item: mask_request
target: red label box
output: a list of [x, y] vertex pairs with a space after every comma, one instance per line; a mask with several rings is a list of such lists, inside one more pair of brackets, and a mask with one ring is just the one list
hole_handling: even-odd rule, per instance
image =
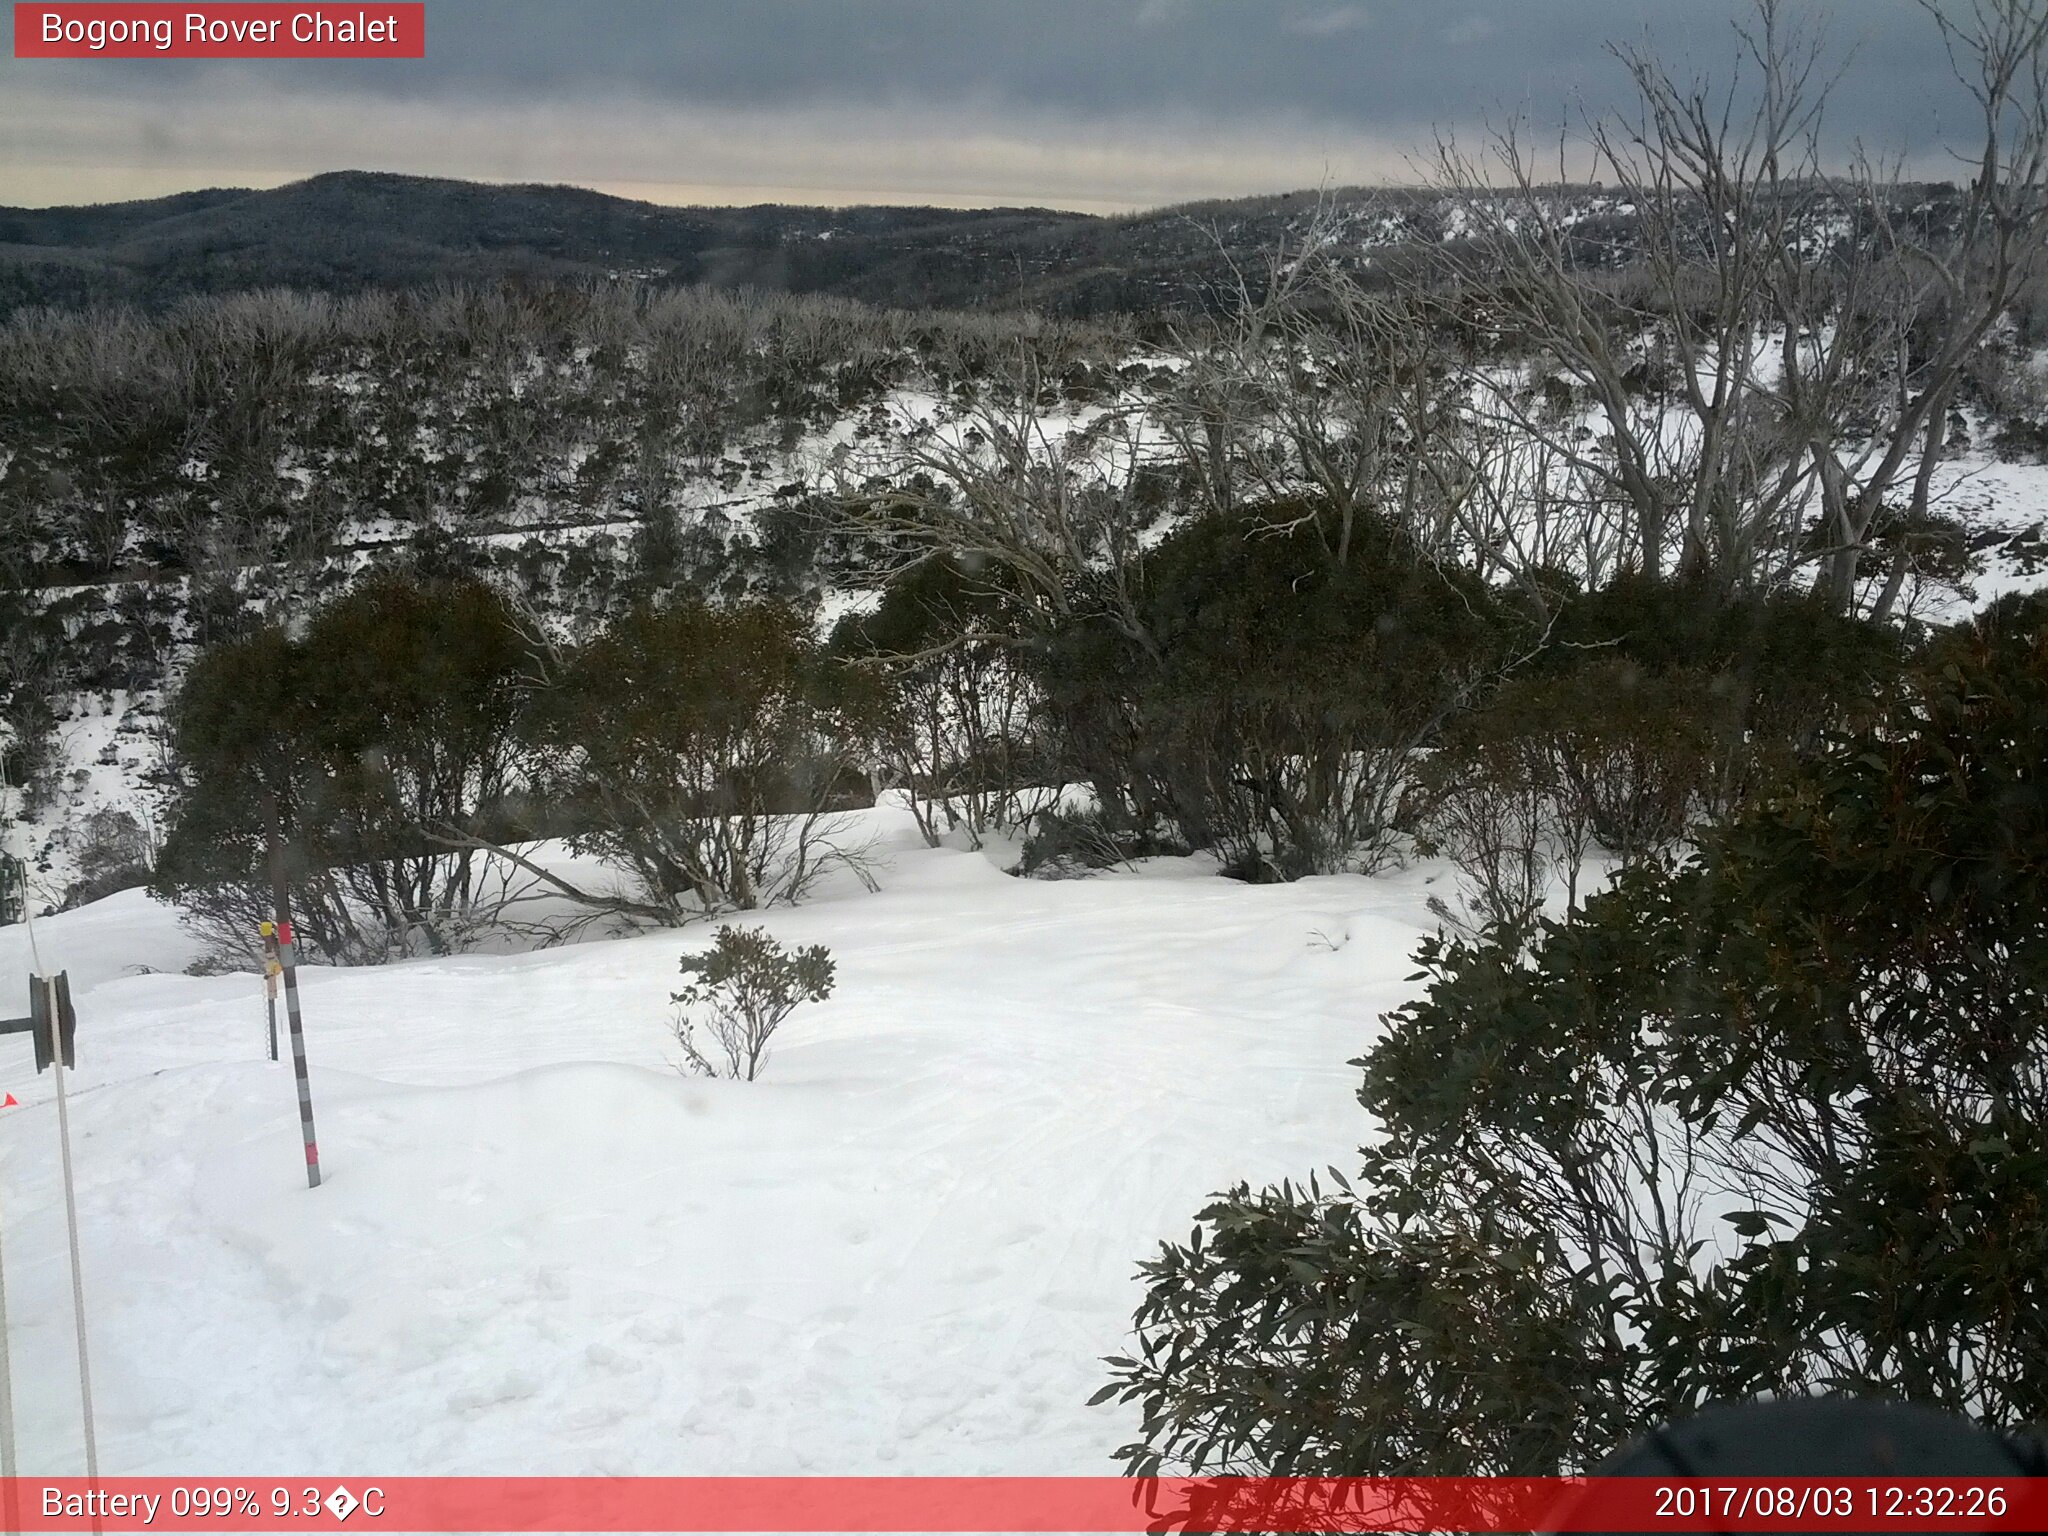
[[14, 53], [17, 58], [274, 58], [424, 58], [425, 48], [425, 4], [357, 0], [350, 4], [200, 3], [15, 3], [14, 8]]
[[0, 1480], [0, 1517], [9, 1531], [66, 1536], [201, 1532], [380, 1532], [466, 1533], [519, 1531], [683, 1533], [1095, 1533], [1099, 1536], [1189, 1536], [1198, 1532], [1392, 1533], [1817, 1532], [2039, 1532], [2048, 1524], [2048, 1478], [1407, 1478], [819, 1477], [446, 1477], [253, 1479], [140, 1478]]

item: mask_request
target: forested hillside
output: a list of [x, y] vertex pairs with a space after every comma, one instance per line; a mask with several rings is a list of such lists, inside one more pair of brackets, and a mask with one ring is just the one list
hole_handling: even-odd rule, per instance
[[1031, 307], [1064, 314], [1149, 313], [1195, 303], [1229, 273], [1218, 247], [1244, 257], [1278, 237], [1308, 193], [1111, 219], [1039, 209], [665, 207], [568, 187], [507, 187], [346, 171], [266, 191], [215, 190], [132, 204], [0, 211], [0, 314], [23, 305], [126, 301], [159, 309], [183, 296], [283, 285], [332, 292], [443, 282], [552, 281], [627, 275], [671, 285], [838, 295], [893, 307]]
[[[1078, 318], [1120, 315], [1150, 320], [1182, 311], [1221, 312], [1243, 283], [1263, 287], [1267, 258], [1316, 225], [1338, 229], [1357, 269], [1393, 274], [1459, 250], [1484, 224], [1467, 205], [1499, 195], [1479, 188], [1339, 188], [1190, 204], [1112, 218], [1041, 209], [673, 207], [631, 201], [575, 187], [501, 186], [378, 173], [336, 172], [267, 191], [219, 189], [130, 204], [0, 210], [0, 315], [24, 306], [123, 302], [158, 311], [185, 297], [282, 286], [337, 294], [442, 283], [557, 282], [593, 278], [846, 297], [885, 307], [1021, 310]], [[1561, 191], [1583, 262], [1626, 265], [1635, 207], [1623, 193], [1580, 187]], [[1886, 190], [1900, 216], [1939, 235], [1962, 207], [1954, 188], [1904, 183]]]

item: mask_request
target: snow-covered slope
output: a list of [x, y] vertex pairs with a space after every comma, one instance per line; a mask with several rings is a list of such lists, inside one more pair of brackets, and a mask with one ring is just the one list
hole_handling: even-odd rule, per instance
[[[133, 891], [35, 925], [45, 962], [70, 969], [80, 1013], [78, 1070], [71, 1079], [102, 1470], [120, 1473], [1095, 1473], [1136, 1427], [1121, 1409], [1085, 1407], [1138, 1299], [1133, 1266], [1219, 1187], [1349, 1163], [1364, 1129], [1350, 1065], [1411, 987], [1409, 955], [1425, 925], [1423, 872], [1256, 888], [1217, 878], [1199, 861], [1163, 861], [1091, 880], [1050, 883], [1009, 878], [984, 854], [922, 849], [901, 812], [875, 811], [883, 892], [850, 890], [760, 919], [785, 941], [829, 944], [840, 967], [836, 995], [790, 1019], [758, 1084], [684, 1079], [667, 1025], [679, 954], [709, 938], [702, 928], [516, 955], [307, 973], [304, 996], [325, 1186], [305, 1188], [290, 1065], [265, 1061], [260, 982], [175, 974], [190, 954], [173, 914]], [[0, 1209], [24, 1472], [77, 1472], [82, 1464], [51, 1085], [17, 1036], [0, 1038], [0, 1083], [23, 1102], [0, 1113]], [[24, 989], [26, 934], [0, 929], [0, 1006]]]

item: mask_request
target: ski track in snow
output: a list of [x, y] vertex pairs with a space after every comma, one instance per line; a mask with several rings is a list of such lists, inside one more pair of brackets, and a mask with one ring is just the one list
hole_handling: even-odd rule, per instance
[[[1137, 1425], [1128, 1409], [1084, 1406], [1126, 1340], [1139, 1263], [1161, 1238], [1182, 1236], [1210, 1191], [1348, 1163], [1365, 1130], [1353, 1067], [1384, 1011], [1412, 993], [1410, 952], [1424, 927], [1422, 872], [1247, 888], [1179, 860], [1077, 882], [1015, 880], [982, 854], [921, 848], [901, 811], [878, 810], [883, 887], [753, 916], [787, 943], [828, 943], [839, 965], [835, 996], [791, 1017], [758, 1084], [683, 1078], [668, 1024], [679, 955], [708, 941], [708, 927], [524, 953], [304, 974], [308, 1050], [325, 1185], [305, 1188], [290, 1065], [265, 1062], [258, 978], [174, 975], [191, 950], [172, 914], [136, 891], [36, 924], [46, 962], [71, 972], [81, 1024], [72, 1090], [102, 1470], [110, 1474], [1043, 1474], [1104, 1472]], [[20, 1036], [0, 1039], [0, 1080], [23, 1104], [0, 1113], [0, 1201], [23, 1471], [53, 1475], [83, 1466], [51, 1093]], [[27, 943], [20, 927], [0, 931], [0, 979], [24, 976]]]

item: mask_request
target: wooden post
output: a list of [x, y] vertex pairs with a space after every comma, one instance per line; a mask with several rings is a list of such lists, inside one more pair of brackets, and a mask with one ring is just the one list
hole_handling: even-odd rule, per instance
[[277, 937], [294, 1063], [309, 1188], [318, 1188], [321, 1181], [297, 980], [294, 935], [290, 915], [288, 887], [284, 866], [280, 807], [274, 794], [271, 801], [268, 835], [268, 851], [276, 915]]

